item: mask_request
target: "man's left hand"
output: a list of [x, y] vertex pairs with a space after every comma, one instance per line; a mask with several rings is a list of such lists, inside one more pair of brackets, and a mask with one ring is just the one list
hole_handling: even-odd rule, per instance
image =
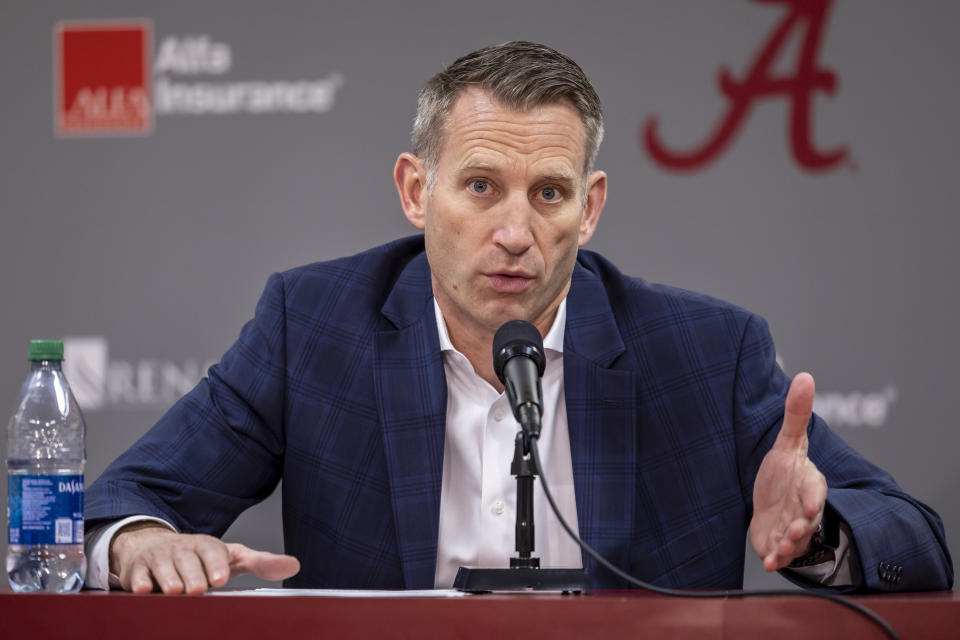
[[794, 559], [805, 554], [823, 516], [827, 491], [825, 478], [807, 456], [808, 448], [807, 427], [811, 419], [815, 387], [813, 377], [807, 373], [800, 373], [793, 379], [787, 396], [783, 423], [774, 445], [763, 460], [754, 483], [753, 496], [754, 509], [750, 529], [750, 539], [755, 551], [763, 560], [764, 567], [768, 572], [784, 568]]

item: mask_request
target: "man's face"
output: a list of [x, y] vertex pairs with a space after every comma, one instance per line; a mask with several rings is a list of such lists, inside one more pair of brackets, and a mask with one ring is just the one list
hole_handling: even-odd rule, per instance
[[[605, 196], [605, 176], [598, 171], [583, 182], [585, 135], [579, 113], [565, 101], [520, 113], [497, 103], [480, 89], [473, 88], [463, 91], [447, 119], [434, 190], [426, 195], [422, 219], [428, 260], [431, 266], [434, 293], [451, 329], [458, 328], [482, 336], [514, 318], [532, 322], [545, 334], [560, 302], [567, 294], [578, 248], [592, 236]], [[590, 196], [584, 207], [584, 188]]]

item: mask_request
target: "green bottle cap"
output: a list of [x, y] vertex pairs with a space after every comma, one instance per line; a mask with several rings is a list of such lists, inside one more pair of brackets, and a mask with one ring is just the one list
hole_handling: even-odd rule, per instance
[[53, 360], [63, 360], [63, 342], [59, 340], [30, 340], [29, 357], [30, 361]]

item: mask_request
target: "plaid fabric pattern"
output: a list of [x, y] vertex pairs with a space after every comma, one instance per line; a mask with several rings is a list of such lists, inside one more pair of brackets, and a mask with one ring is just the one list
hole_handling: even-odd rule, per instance
[[[429, 588], [434, 583], [447, 390], [433, 312], [429, 270], [420, 236], [397, 241], [352, 257], [310, 265], [271, 276], [253, 318], [219, 364], [86, 491], [86, 513], [90, 524], [139, 513], [165, 518], [184, 531], [222, 535], [240, 512], [270, 494], [282, 478], [284, 548], [301, 560], [303, 570], [286, 585], [356, 588]], [[752, 484], [761, 460], [779, 430], [788, 380], [776, 364], [773, 344], [763, 319], [708, 297], [623, 276], [599, 255], [581, 250], [571, 285], [564, 350], [565, 392], [581, 535], [618, 565], [643, 578], [669, 587], [734, 588], [742, 584], [745, 536], [751, 513]], [[866, 462], [815, 417], [810, 427], [810, 456], [828, 479], [830, 503], [852, 528], [868, 589], [948, 589], [954, 578], [939, 516], [903, 492], [888, 474]], [[904, 566], [902, 582], [892, 586], [869, 570], [880, 561]], [[598, 589], [626, 586], [584, 557]]]

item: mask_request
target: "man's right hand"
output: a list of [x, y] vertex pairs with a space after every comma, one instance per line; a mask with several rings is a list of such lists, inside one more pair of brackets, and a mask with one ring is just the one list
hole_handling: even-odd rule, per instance
[[299, 561], [295, 557], [253, 550], [241, 544], [227, 543], [209, 535], [179, 534], [154, 522], [138, 522], [122, 528], [114, 537], [110, 545], [110, 571], [119, 577], [122, 589], [138, 593], [146, 593], [157, 589], [168, 594], [184, 593], [193, 594], [203, 593], [208, 587], [223, 585], [233, 575], [249, 573], [266, 580], [281, 580], [296, 574], [300, 569]]

